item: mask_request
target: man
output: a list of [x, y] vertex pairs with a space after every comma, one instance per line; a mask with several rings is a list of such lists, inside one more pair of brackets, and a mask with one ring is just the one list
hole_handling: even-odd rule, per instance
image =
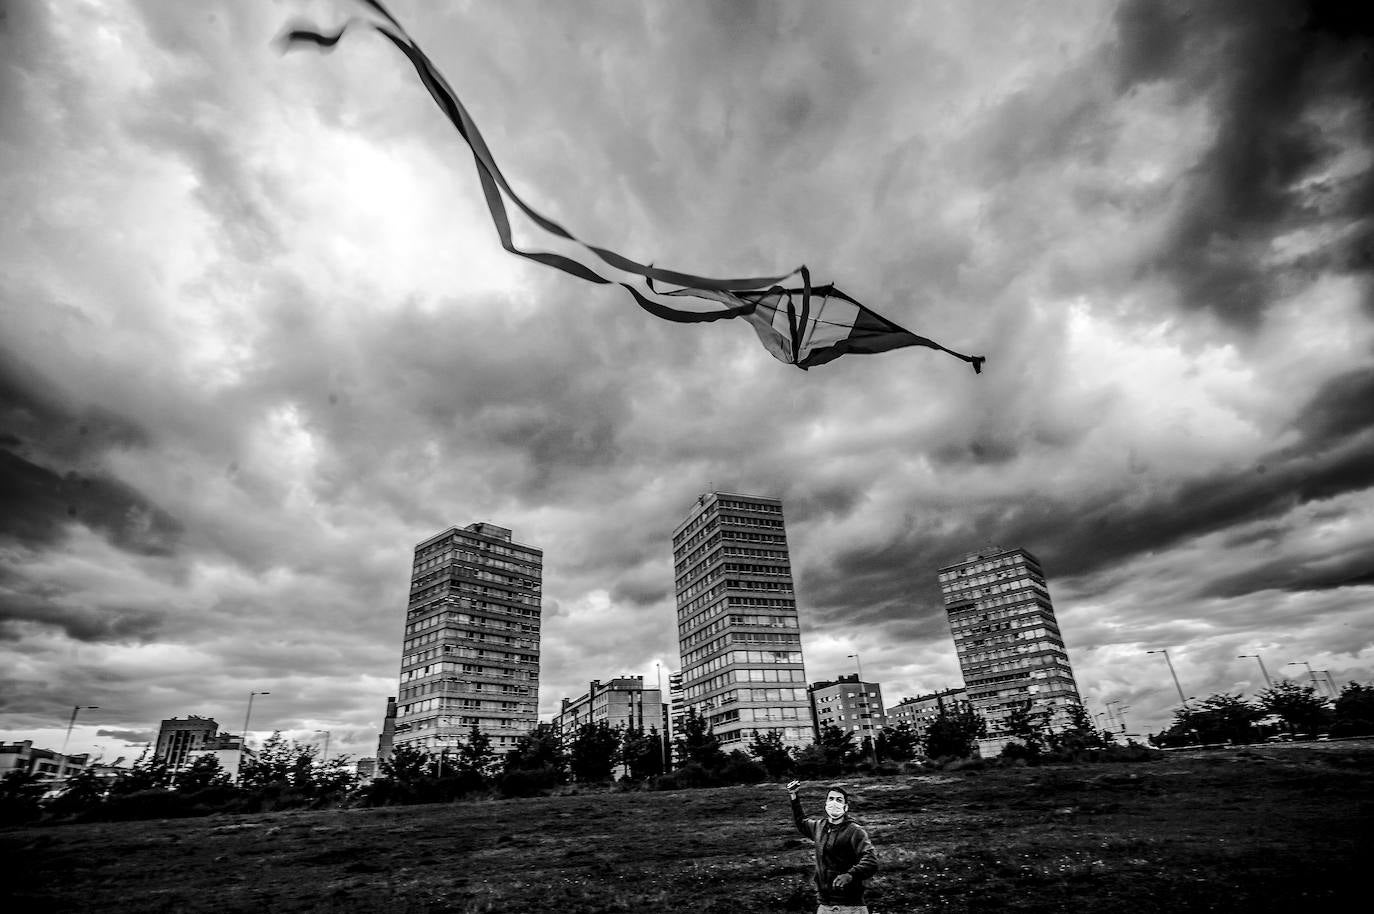
[[869, 914], [864, 899], [864, 882], [878, 870], [877, 856], [866, 830], [848, 815], [850, 797], [843, 788], [833, 787], [828, 791], [825, 806], [826, 816], [805, 817], [798, 795], [800, 781], [792, 781], [787, 786], [796, 827], [802, 835], [813, 840], [815, 844], [816, 883], [819, 903], [817, 914]]

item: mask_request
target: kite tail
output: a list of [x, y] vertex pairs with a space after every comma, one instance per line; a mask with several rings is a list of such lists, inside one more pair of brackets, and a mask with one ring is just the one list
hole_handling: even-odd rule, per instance
[[[781, 360], [805, 370], [849, 352], [874, 353], [916, 344], [940, 350], [971, 363], [978, 374], [985, 357], [964, 355], [905, 330], [828, 285], [813, 313], [810, 273], [804, 265], [779, 276], [721, 279], [658, 268], [584, 242], [554, 220], [533, 209], [514, 191], [497, 165], [480, 131], [444, 77], [380, 0], [358, 0], [376, 13], [384, 22], [352, 17], [333, 33], [300, 23], [286, 29], [276, 42], [283, 52], [305, 44], [324, 52], [331, 52], [349, 29], [361, 24], [382, 34], [411, 62], [422, 84], [472, 152], [489, 212], [504, 250], [596, 284], [617, 283], [627, 290], [641, 308], [660, 318], [681, 323], [693, 323], [747, 317], [767, 349]], [[682, 310], [648, 298], [631, 284], [609, 279], [582, 262], [553, 252], [524, 250], [514, 245], [506, 198], [543, 230], [577, 245], [611, 268], [640, 277], [654, 296], [684, 296], [714, 301], [726, 307], [707, 311]], [[826, 297], [832, 295], [855, 306], [840, 321], [825, 318]], [[800, 290], [785, 290], [778, 284], [800, 273], [803, 285]], [[661, 292], [653, 286], [656, 281], [682, 287], [670, 292]], [[792, 298], [800, 294], [800, 311]]]

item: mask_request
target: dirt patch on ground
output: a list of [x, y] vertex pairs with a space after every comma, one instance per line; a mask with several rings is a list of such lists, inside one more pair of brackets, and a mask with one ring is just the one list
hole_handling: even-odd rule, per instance
[[[380, 912], [387, 914], [456, 914], [460, 912], [723, 912], [814, 911], [809, 843], [792, 831], [786, 795], [779, 785], [667, 793], [590, 792], [569, 796], [368, 810], [334, 810], [160, 821], [30, 827], [0, 831], [0, 857], [12, 866], [6, 884], [12, 910], [113, 914]], [[1349, 743], [1318, 747], [1179, 753], [1148, 763], [984, 770], [855, 782], [855, 814], [869, 826], [883, 864], [868, 893], [872, 912], [1105, 912], [1280, 911], [1360, 909], [1367, 892], [1346, 887], [1350, 873], [1374, 858], [1374, 745]], [[804, 788], [814, 809], [825, 784]]]

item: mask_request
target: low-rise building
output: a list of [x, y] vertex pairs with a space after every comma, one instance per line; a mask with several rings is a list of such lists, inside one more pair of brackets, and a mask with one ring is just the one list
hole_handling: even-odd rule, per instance
[[89, 753], [68, 755], [48, 749], [35, 748], [31, 740], [0, 744], [0, 778], [15, 770], [35, 775], [44, 780], [56, 780], [66, 778], [85, 770], [89, 763]]
[[658, 688], [645, 689], [642, 676], [621, 676], [605, 683], [592, 679], [587, 693], [575, 699], [563, 698], [561, 709], [554, 722], [557, 729], [564, 740], [571, 739], [581, 725], [605, 722], [613, 729], [633, 728], [647, 731], [652, 728], [666, 735], [668, 724], [667, 709], [662, 700], [662, 693]]
[[967, 691], [963, 688], [950, 688], [945, 690], [914, 697], [903, 698], [897, 705], [887, 709], [886, 714], [889, 726], [895, 727], [903, 722], [919, 735], [923, 736], [930, 724], [944, 707], [953, 710], [968, 708], [969, 704]]

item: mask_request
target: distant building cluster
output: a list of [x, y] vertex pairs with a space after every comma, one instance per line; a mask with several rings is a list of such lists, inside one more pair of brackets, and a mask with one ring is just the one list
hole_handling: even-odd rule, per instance
[[[937, 570], [937, 576], [964, 685], [884, 705], [881, 685], [856, 673], [825, 681], [808, 681], [782, 502], [776, 498], [711, 491], [700, 496], [671, 534], [680, 668], [649, 688], [639, 675], [590, 680], [586, 694], [564, 698], [552, 725], [567, 740], [587, 723], [657, 731], [668, 739], [679, 733], [688, 712], [704, 718], [727, 751], [745, 748], [755, 733], [775, 732], [787, 746], [805, 746], [826, 726], [854, 734], [857, 743], [903, 723], [920, 735], [944, 709], [973, 709], [989, 726], [980, 750], [994, 754], [1008, 740], [1007, 716], [1025, 706], [1058, 729], [1080, 700], [1041, 565], [1024, 548], [985, 548]], [[388, 700], [376, 759], [364, 759], [359, 770], [374, 771], [401, 744], [429, 751], [458, 747], [475, 728], [489, 737], [496, 752], [507, 751], [537, 724], [543, 552], [514, 541], [511, 529], [482, 522], [444, 531], [416, 545], [402, 644], [398, 694]]]
[[[996, 754], [1009, 739], [1008, 720], [1021, 707], [1061, 730], [1081, 702], [1042, 566], [1025, 548], [986, 547], [938, 569], [936, 575], [964, 685], [884, 705], [881, 684], [854, 673], [831, 680], [807, 680], [799, 612], [782, 503], [777, 498], [712, 491], [701, 495], [671, 532], [679, 667], [650, 688], [639, 675], [590, 680], [585, 694], [564, 698], [552, 726], [567, 741], [586, 723], [658, 733], [668, 747], [690, 713], [705, 720], [727, 751], [746, 748], [756, 734], [775, 733], [789, 748], [809, 745], [826, 727], [848, 732], [860, 746], [887, 728], [905, 725], [919, 735], [945, 710], [973, 710], [985, 720], [988, 733], [978, 746], [984, 755]], [[503, 754], [536, 727], [541, 663], [542, 549], [516, 542], [510, 529], [480, 521], [438, 533], [415, 546], [402, 638], [397, 694], [388, 698], [376, 755], [357, 762], [360, 775], [373, 776], [399, 745], [434, 753], [459, 747], [475, 730], [489, 738], [492, 750]], [[250, 752], [242, 737], [220, 732], [215, 719], [192, 716], [161, 721], [153, 756], [176, 770], [212, 754], [233, 777]], [[88, 756], [65, 756], [24, 742], [0, 745], [0, 774], [18, 770], [59, 781], [87, 768]]]

